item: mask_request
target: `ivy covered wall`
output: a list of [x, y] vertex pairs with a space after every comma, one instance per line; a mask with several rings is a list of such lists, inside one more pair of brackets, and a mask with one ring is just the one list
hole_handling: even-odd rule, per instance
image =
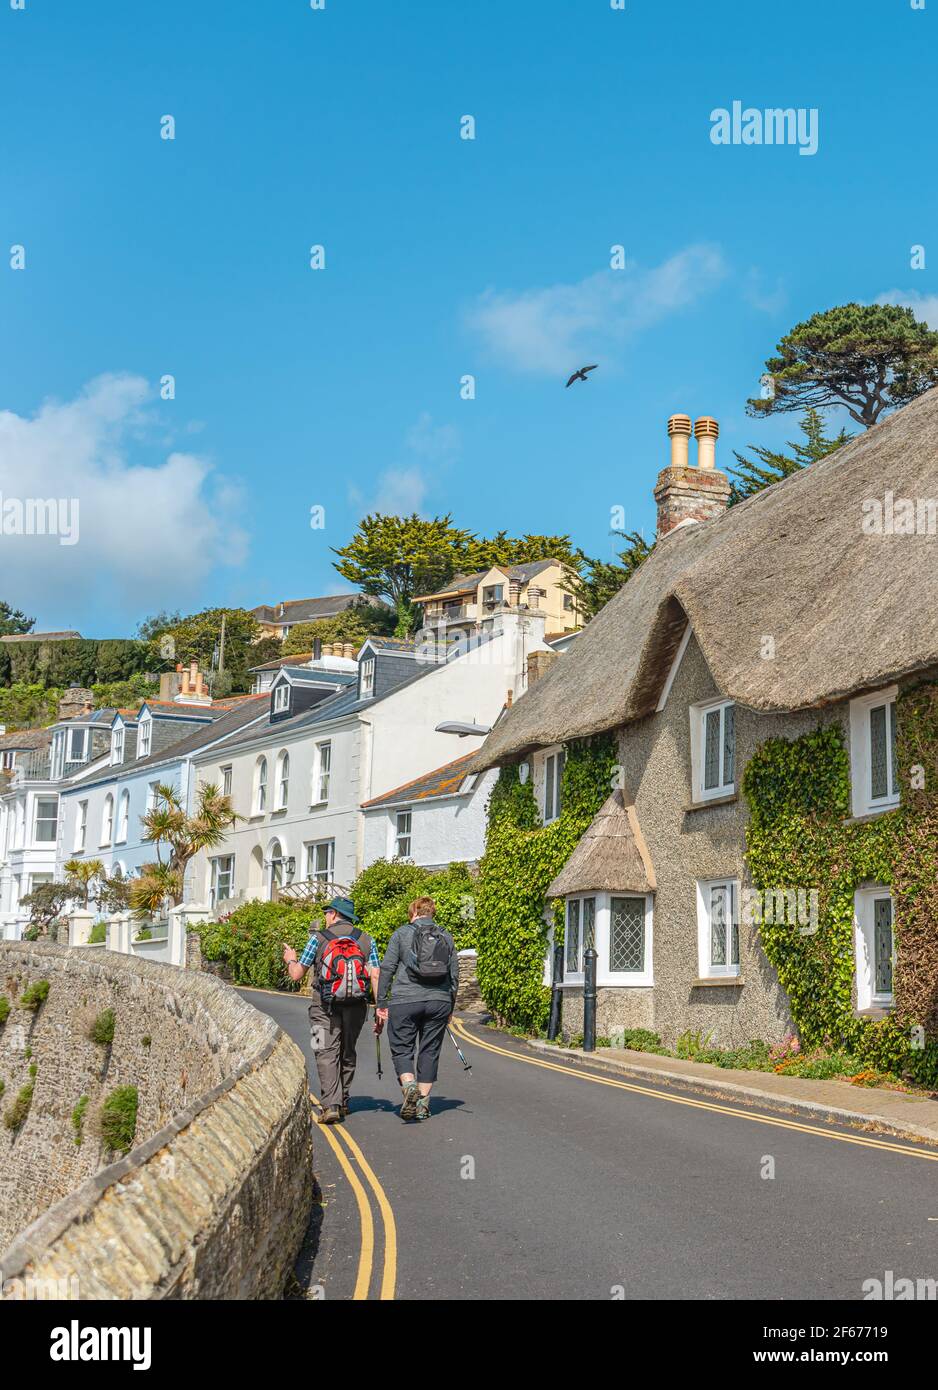
[[[897, 715], [901, 803], [898, 809], [868, 820], [850, 820], [850, 765], [842, 729], [836, 725], [790, 740], [779, 738], [766, 741], [746, 766], [742, 786], [750, 808], [746, 855], [753, 886], [763, 890], [784, 887], [819, 891], [818, 931], [807, 935], [785, 920], [760, 925], [760, 941], [786, 992], [802, 1040], [807, 1046], [842, 1045], [880, 1069], [906, 1072], [927, 1084], [938, 1084], [938, 758], [938, 688], [929, 683], [900, 693]], [[863, 884], [881, 884], [893, 890], [896, 961], [894, 1012], [883, 1020], [855, 1017], [854, 893]], [[926, 1047], [915, 1046], [912, 1029], [919, 1024], [926, 1029]]]
[[476, 895], [476, 936], [479, 984], [488, 1009], [500, 1020], [535, 1031], [546, 1023], [550, 992], [542, 983], [548, 927], [544, 920], [545, 892], [612, 789], [617, 746], [611, 734], [568, 743], [561, 787], [560, 817], [544, 827], [534, 796], [532, 778], [522, 785], [516, 766], [502, 768], [490, 800], [486, 843]]

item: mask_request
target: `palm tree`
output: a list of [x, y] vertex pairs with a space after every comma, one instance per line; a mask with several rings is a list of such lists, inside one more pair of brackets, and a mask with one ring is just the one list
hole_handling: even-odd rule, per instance
[[67, 876], [66, 883], [73, 897], [80, 900], [84, 909], [88, 908], [92, 887], [95, 881], [105, 876], [104, 864], [100, 859], [82, 860], [73, 858], [64, 864], [64, 871]]
[[[200, 783], [194, 813], [189, 816], [184, 810], [174, 787], [160, 783], [154, 790], [154, 805], [141, 820], [145, 830], [143, 839], [156, 845], [157, 862], [143, 865], [139, 876], [130, 885], [130, 902], [136, 915], [143, 916], [160, 911], [166, 900], [174, 907], [182, 901], [186, 868], [193, 857], [203, 850], [215, 848], [222, 843], [228, 830], [243, 818], [234, 811], [229, 797], [221, 794], [216, 785]], [[165, 860], [160, 849], [168, 851]]]

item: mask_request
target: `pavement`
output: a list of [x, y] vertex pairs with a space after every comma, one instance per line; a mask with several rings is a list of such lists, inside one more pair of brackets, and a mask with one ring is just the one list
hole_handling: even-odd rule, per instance
[[[400, 1094], [383, 1042], [384, 1076], [379, 1081], [370, 1022], [362, 1033], [351, 1113], [344, 1125], [316, 1128], [313, 1145], [321, 1196], [296, 1273], [306, 1297], [346, 1300], [462, 1301], [666, 1299], [863, 1300], [865, 1282], [893, 1271], [896, 1278], [938, 1279], [938, 1148], [864, 1131], [816, 1113], [794, 1115], [790, 1096], [738, 1095], [736, 1073], [701, 1078], [674, 1060], [635, 1053], [601, 1060], [533, 1047], [462, 1014], [453, 1028], [473, 1070], [465, 1072], [451, 1044], [444, 1051], [430, 1121], [404, 1125], [397, 1116]], [[295, 995], [243, 991], [253, 1004], [273, 1016], [304, 1050], [317, 1088], [304, 1001]], [[861, 1114], [870, 1093], [861, 1093], [849, 1108]], [[756, 1075], [756, 1087], [783, 1079]]]
[[688, 1086], [704, 1094], [731, 1097], [821, 1119], [826, 1118], [867, 1130], [891, 1134], [938, 1145], [938, 1098], [875, 1087], [861, 1087], [842, 1080], [818, 1080], [750, 1070], [723, 1068], [715, 1065], [625, 1049], [600, 1048], [590, 1055], [578, 1049], [560, 1047], [537, 1040], [530, 1040], [528, 1045], [545, 1055], [581, 1059], [623, 1074]]

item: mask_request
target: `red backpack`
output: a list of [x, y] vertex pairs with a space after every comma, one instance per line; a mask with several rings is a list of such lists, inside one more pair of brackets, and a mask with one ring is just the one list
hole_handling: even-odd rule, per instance
[[319, 933], [321, 944], [318, 960], [318, 984], [323, 1004], [328, 1005], [367, 1001], [370, 982], [369, 967], [363, 947], [360, 943], [363, 933], [357, 928], [351, 927], [345, 932], [324, 929]]

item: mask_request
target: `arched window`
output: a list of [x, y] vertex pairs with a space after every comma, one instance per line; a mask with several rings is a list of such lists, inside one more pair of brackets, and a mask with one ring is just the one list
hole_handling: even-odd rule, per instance
[[255, 780], [254, 813], [259, 815], [266, 810], [268, 766], [266, 757], [262, 756], [257, 760]]
[[284, 751], [279, 755], [278, 762], [277, 785], [277, 799], [276, 806], [278, 810], [286, 809], [288, 801], [290, 760], [288, 752]]
[[129, 818], [130, 796], [129, 790], [125, 789], [120, 794], [118, 821], [118, 842], [124, 843], [128, 840], [129, 824]]
[[109, 792], [105, 799], [103, 808], [100, 845], [111, 845], [113, 838], [114, 806], [114, 797]]

